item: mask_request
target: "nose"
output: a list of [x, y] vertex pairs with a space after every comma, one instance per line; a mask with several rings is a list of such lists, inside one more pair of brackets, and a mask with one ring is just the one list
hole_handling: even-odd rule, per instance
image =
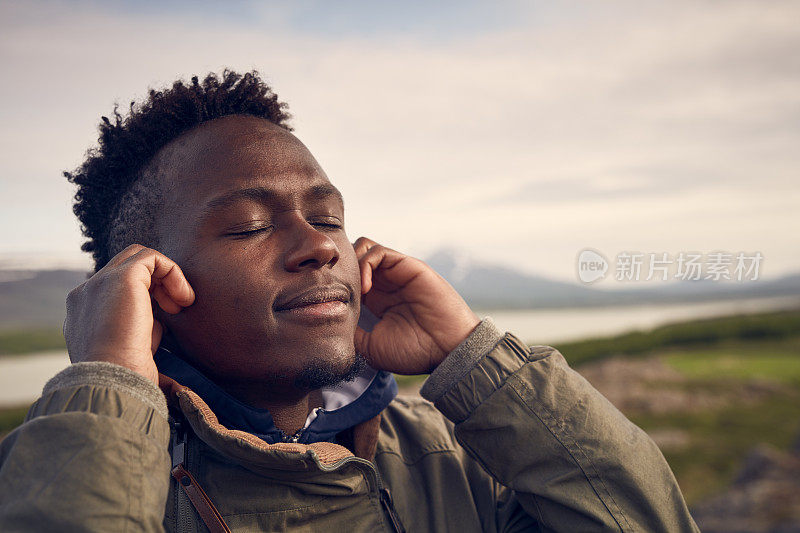
[[284, 258], [284, 265], [286, 270], [292, 272], [298, 272], [305, 269], [318, 269], [328, 266], [332, 267], [338, 260], [340, 254], [337, 245], [331, 237], [310, 224], [301, 216], [293, 216], [289, 230], [289, 241]]

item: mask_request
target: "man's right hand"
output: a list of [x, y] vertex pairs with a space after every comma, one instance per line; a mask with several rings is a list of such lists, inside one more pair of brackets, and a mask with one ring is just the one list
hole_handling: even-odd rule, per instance
[[67, 313], [64, 325], [64, 335], [71, 362], [104, 361], [113, 363], [129, 368], [158, 384], [158, 372], [153, 359], [163, 333], [163, 327], [154, 317], [152, 299], [167, 313], [175, 314], [194, 302], [195, 294], [178, 265], [158, 251], [136, 244], [126, 248], [90, 278], [70, 292], [66, 300]]

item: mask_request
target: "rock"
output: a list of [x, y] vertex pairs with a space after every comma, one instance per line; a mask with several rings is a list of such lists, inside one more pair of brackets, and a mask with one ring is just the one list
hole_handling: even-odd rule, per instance
[[705, 386], [691, 386], [693, 382], [676, 370], [670, 367], [659, 357], [636, 358], [624, 357], [614, 357], [579, 367], [578, 371], [613, 404], [628, 416], [639, 414], [663, 414], [679, 412], [692, 413], [723, 408], [733, 403], [744, 405], [755, 404], [786, 387], [782, 384], [766, 380], [731, 381], [723, 388], [710, 389]]
[[693, 515], [700, 529], [707, 533], [766, 532], [777, 533], [800, 532], [800, 456], [792, 453], [782, 452], [768, 445], [759, 445], [747, 455], [734, 481], [727, 490], [695, 506], [693, 510]]

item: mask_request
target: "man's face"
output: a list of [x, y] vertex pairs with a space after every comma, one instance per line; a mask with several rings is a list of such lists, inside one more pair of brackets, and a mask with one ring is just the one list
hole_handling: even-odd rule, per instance
[[264, 392], [284, 394], [295, 389], [295, 380], [312, 369], [330, 377], [347, 374], [356, 360], [353, 339], [360, 308], [360, 279], [358, 261], [345, 232], [342, 198], [308, 150], [291, 134], [265, 120], [243, 116], [230, 116], [203, 124], [164, 148], [156, 162], [166, 191], [165, 212], [159, 222], [162, 251], [179, 264], [196, 293], [196, 302], [177, 315], [158, 314], [192, 362], [218, 383], [238, 391], [265, 383], [271, 390]]

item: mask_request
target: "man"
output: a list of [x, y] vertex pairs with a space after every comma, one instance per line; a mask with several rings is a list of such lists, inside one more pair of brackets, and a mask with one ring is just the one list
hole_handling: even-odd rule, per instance
[[[284, 107], [254, 72], [242, 76], [228, 71], [150, 94], [146, 103], [101, 124], [100, 146], [69, 179], [79, 185], [76, 207], [96, 263], [96, 274], [69, 294], [64, 332], [73, 365], [49, 381], [24, 424], [4, 440], [0, 453], [0, 530], [179, 531], [353, 530], [358, 531], [696, 531], [671, 471], [653, 442], [567, 366], [559, 352], [547, 346], [529, 347], [476, 316], [454, 290], [424, 263], [362, 237], [351, 245], [345, 232], [343, 199], [306, 148], [288, 130]], [[391, 373], [430, 374], [422, 389], [424, 400], [398, 397]], [[359, 323], [361, 303], [375, 316]]]

